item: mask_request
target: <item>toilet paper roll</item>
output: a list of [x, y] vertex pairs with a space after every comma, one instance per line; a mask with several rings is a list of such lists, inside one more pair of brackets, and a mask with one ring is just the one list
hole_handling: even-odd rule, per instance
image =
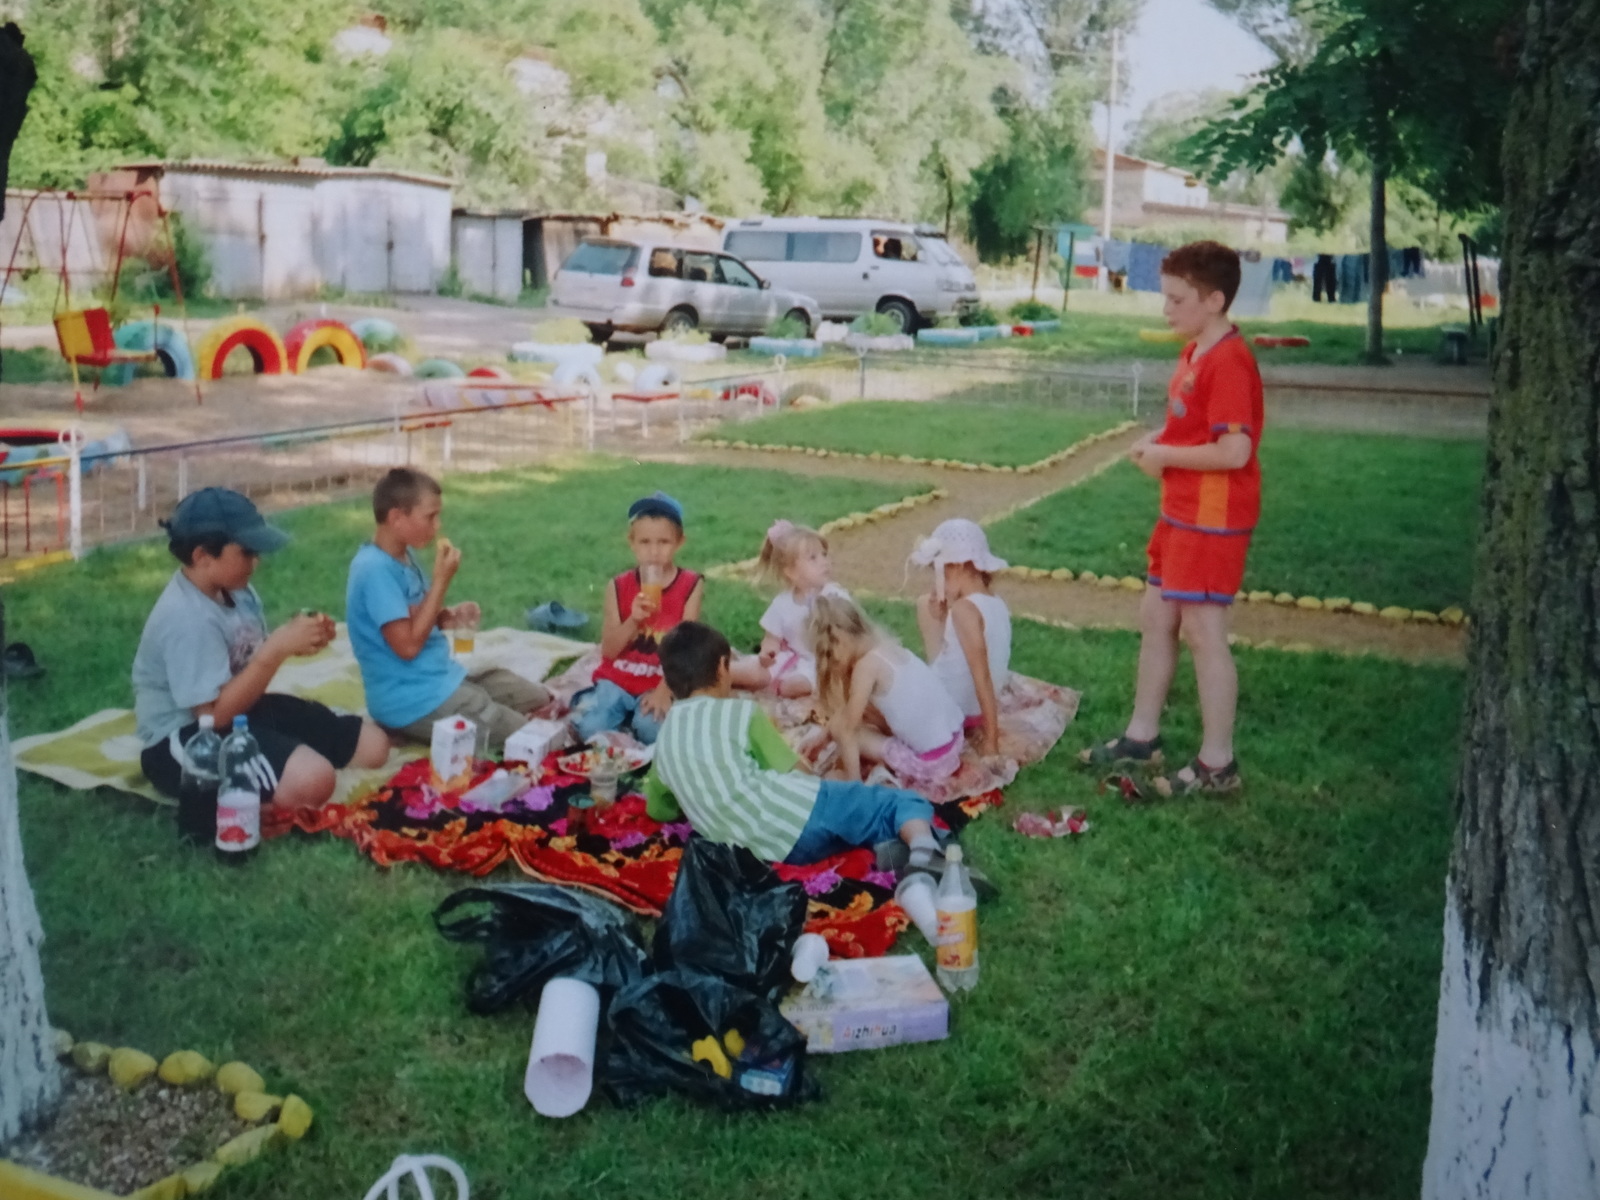
[[903, 877], [896, 888], [895, 898], [931, 946], [938, 944], [937, 894], [932, 877], [924, 872], [914, 872]]
[[814, 933], [804, 933], [797, 940], [792, 951], [791, 964], [791, 975], [799, 983], [809, 983], [831, 956], [827, 941], [822, 935]]
[[600, 1002], [598, 991], [590, 985], [573, 978], [554, 978], [543, 989], [536, 1018], [524, 1087], [526, 1097], [540, 1115], [559, 1118], [570, 1116], [584, 1108], [591, 1094]]

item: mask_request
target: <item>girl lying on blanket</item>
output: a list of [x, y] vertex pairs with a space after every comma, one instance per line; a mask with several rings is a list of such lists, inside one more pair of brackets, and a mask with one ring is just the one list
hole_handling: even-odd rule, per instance
[[958, 518], [945, 521], [911, 554], [909, 563], [933, 567], [933, 591], [920, 596], [916, 606], [926, 660], [962, 711], [966, 729], [975, 732], [978, 752], [989, 757], [1000, 753], [1000, 694], [1009, 682], [1012, 633], [1010, 613], [1004, 601], [990, 592], [992, 575], [1008, 564], [991, 553], [983, 530], [973, 521]]
[[776, 596], [759, 622], [764, 633], [759, 655], [742, 657], [733, 664], [733, 683], [737, 687], [756, 691], [771, 686], [781, 698], [792, 699], [809, 696], [816, 691], [816, 661], [805, 633], [805, 622], [815, 598], [824, 593], [847, 597], [848, 593], [831, 582], [831, 564], [827, 542], [818, 531], [780, 519], [770, 527], [759, 554], [760, 578], [768, 584], [781, 582], [785, 589]]
[[838, 747], [840, 767], [846, 780], [862, 780], [862, 759], [883, 763], [910, 787], [946, 780], [959, 769], [963, 744], [963, 717], [960, 709], [929, 666], [879, 628], [847, 597], [822, 593], [813, 602], [806, 629], [817, 663], [818, 709]]

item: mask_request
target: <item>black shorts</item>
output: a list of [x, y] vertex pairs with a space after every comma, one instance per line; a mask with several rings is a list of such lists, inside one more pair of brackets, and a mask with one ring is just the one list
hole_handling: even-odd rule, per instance
[[[266, 693], [246, 714], [250, 731], [276, 776], [280, 778], [292, 753], [301, 745], [309, 746], [339, 769], [349, 764], [356, 750], [365, 720], [359, 715], [341, 715], [317, 702], [289, 695]], [[142, 750], [141, 763], [146, 778], [162, 793], [177, 798], [180, 789], [181, 765], [172, 754], [170, 737]], [[195, 720], [178, 731], [179, 745], [185, 744], [200, 726]], [[270, 792], [263, 792], [262, 801], [271, 800]], [[218, 730], [223, 737], [230, 731]]]

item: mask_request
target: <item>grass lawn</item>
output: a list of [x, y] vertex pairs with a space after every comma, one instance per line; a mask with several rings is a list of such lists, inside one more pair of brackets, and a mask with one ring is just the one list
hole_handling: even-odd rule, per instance
[[[1263, 514], [1249, 553], [1245, 587], [1435, 610], [1469, 600], [1484, 446], [1482, 442], [1270, 429], [1262, 444]], [[1128, 575], [1145, 571], [1144, 550], [1158, 506], [1157, 485], [1130, 464], [1121, 464], [1076, 488], [1066, 489], [988, 529], [994, 552], [1014, 563]]]
[[1127, 415], [1103, 410], [1074, 411], [1005, 401], [1016, 393], [1015, 385], [996, 385], [974, 390], [964, 402], [861, 401], [820, 409], [779, 413], [707, 435], [764, 444], [802, 446], [863, 453], [906, 454], [921, 458], [951, 458], [971, 462], [1016, 466], [1033, 463], [1088, 436], [1120, 423]]
[[[1055, 755], [1013, 785], [1006, 809], [975, 824], [967, 845], [1006, 893], [983, 913], [983, 983], [955, 1004], [949, 1042], [812, 1060], [827, 1093], [822, 1104], [767, 1118], [722, 1115], [674, 1099], [623, 1113], [600, 1101], [565, 1123], [537, 1119], [520, 1094], [532, 1014], [469, 1017], [461, 996], [472, 954], [442, 941], [428, 914], [467, 879], [408, 868], [382, 871], [334, 838], [276, 843], [243, 873], [177, 849], [170, 815], [126, 798], [74, 793], [24, 776], [21, 811], [30, 872], [48, 937], [44, 949], [52, 1020], [77, 1034], [161, 1052], [186, 1045], [258, 1065], [273, 1088], [300, 1092], [319, 1113], [311, 1139], [226, 1178], [228, 1198], [359, 1197], [398, 1152], [444, 1152], [462, 1161], [484, 1200], [600, 1194], [686, 1200], [733, 1191], [756, 1197], [1092, 1196], [1097, 1198], [1408, 1197], [1416, 1193], [1425, 1140], [1459, 672], [1363, 659], [1242, 652], [1241, 756], [1251, 787], [1241, 803], [1126, 810], [1066, 765], [1073, 747], [1118, 725], [1130, 701], [1136, 640], [1129, 634], [1073, 634], [1019, 622], [1014, 661], [1020, 669], [1084, 689], [1082, 715]], [[546, 595], [592, 607], [590, 589], [624, 561], [617, 510], [637, 492], [661, 485], [688, 505], [691, 565], [743, 555], [776, 513], [816, 521], [882, 497], [884, 489], [750, 472], [594, 466], [449, 483], [446, 528], [466, 551], [461, 593], [478, 595], [497, 624]], [[144, 614], [170, 568], [156, 546], [97, 553], [80, 566], [41, 573], [8, 589], [8, 635], [33, 642], [51, 673], [11, 692], [17, 733], [37, 731], [127, 699], [126, 670]], [[304, 602], [340, 609], [345, 559], [367, 525], [354, 504], [288, 515], [297, 543], [260, 572], [269, 607], [280, 614]], [[1095, 829], [1074, 843], [1025, 841], [1005, 827], [1011, 811], [1067, 802], [1089, 806]], [[763, 599], [737, 583], [712, 583], [707, 615], [741, 641], [753, 640]], [[1168, 737], [1177, 752], [1196, 745], [1192, 682], [1181, 672]], [[879, 615], [909, 633], [904, 605], [879, 605]], [[927, 954], [914, 933], [901, 948]]]

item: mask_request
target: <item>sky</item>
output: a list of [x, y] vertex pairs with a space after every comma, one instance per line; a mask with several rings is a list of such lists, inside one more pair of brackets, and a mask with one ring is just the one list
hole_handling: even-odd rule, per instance
[[[1124, 131], [1154, 99], [1172, 92], [1192, 92], [1214, 87], [1237, 91], [1245, 85], [1247, 76], [1272, 64], [1273, 55], [1231, 19], [1218, 13], [1204, 0], [1146, 0], [1134, 37], [1124, 43], [1121, 70], [1130, 83], [1115, 111], [1119, 145]], [[1095, 120], [1096, 135], [1103, 143], [1105, 123], [1105, 105], [1096, 105]]]

